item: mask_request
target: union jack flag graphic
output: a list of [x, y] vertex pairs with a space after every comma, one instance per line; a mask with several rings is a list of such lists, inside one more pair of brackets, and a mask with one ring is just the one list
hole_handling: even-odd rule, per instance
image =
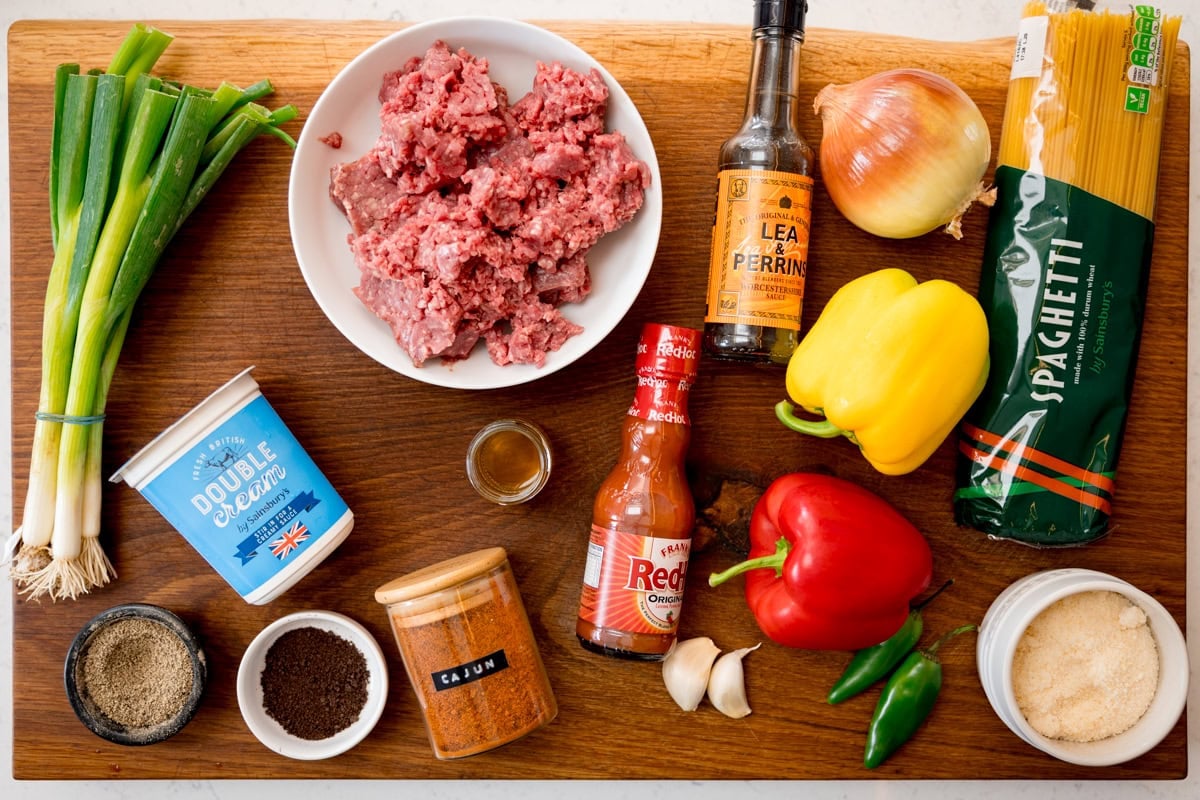
[[278, 538], [269, 543], [273, 555], [282, 560], [309, 538], [307, 527], [302, 523], [298, 521]]

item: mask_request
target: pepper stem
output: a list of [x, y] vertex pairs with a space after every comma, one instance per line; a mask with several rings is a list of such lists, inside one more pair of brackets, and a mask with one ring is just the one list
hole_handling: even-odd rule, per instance
[[754, 569], [767, 568], [775, 569], [777, 578], [782, 575], [782, 566], [791, 548], [790, 544], [785, 537], [780, 537], [776, 544], [776, 550], [773, 554], [743, 561], [719, 573], [712, 573], [708, 580], [709, 586], [716, 586], [737, 575]]
[[785, 426], [794, 431], [823, 438], [834, 438], [841, 435], [850, 436], [849, 432], [835, 425], [827, 419], [816, 421], [804, 419], [795, 414], [795, 406], [785, 399], [776, 404], [775, 409], [776, 416]]
[[941, 645], [960, 634], [965, 632], [978, 630], [978, 626], [974, 624], [965, 624], [944, 634], [931, 645], [922, 652], [932, 660], [936, 660], [936, 654]]
[[950, 586], [954, 583], [954, 579], [948, 579], [943, 585], [932, 594], [919, 602], [911, 606], [912, 610], [919, 611], [929, 604]]

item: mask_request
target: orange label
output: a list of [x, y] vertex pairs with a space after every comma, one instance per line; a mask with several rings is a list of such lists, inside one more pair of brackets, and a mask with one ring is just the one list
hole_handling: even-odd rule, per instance
[[712, 240], [706, 323], [733, 323], [799, 330], [807, 264], [813, 184], [810, 177], [777, 170], [722, 170], [718, 176], [718, 196]]
[[650, 537], [608, 529], [592, 525], [580, 604], [580, 617], [595, 626], [631, 633], [660, 634], [675, 632], [682, 603], [691, 540]]

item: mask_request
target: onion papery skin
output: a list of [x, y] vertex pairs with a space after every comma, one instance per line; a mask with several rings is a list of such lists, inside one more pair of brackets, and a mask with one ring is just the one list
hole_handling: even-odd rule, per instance
[[836, 208], [859, 228], [881, 237], [901, 239], [923, 235], [943, 225], [956, 238], [960, 238], [959, 220], [976, 199], [990, 206], [995, 197], [981, 182], [992, 157], [989, 129], [977, 106], [958, 85], [939, 75], [922, 69], [900, 69], [881, 72], [853, 83], [825, 86], [814, 99], [814, 110], [822, 116], [823, 130], [819, 156], [823, 181]]

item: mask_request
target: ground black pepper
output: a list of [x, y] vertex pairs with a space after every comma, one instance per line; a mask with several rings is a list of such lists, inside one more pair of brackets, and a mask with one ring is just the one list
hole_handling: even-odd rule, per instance
[[313, 627], [301, 627], [284, 632], [268, 649], [261, 678], [264, 710], [290, 734], [306, 740], [326, 739], [347, 728], [357, 720], [366, 703], [369, 672], [365, 657], [353, 643], [329, 631]]
[[160, 724], [175, 717], [182, 709], [191, 692], [193, 681], [192, 659], [182, 641], [168, 627], [149, 619], [130, 618], [118, 620], [100, 629], [89, 643], [82, 659], [83, 686], [88, 696], [100, 711], [112, 721], [129, 728], [142, 728]]

